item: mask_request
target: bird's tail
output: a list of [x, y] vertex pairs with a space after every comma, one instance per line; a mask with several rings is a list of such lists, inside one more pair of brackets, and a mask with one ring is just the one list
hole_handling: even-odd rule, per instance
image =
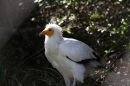
[[106, 75], [104, 74], [106, 70], [106, 63], [103, 59], [101, 62], [97, 62], [97, 61], [90, 62], [90, 64], [86, 65], [85, 64], [86, 71], [86, 75], [87, 77], [90, 76], [94, 78], [98, 77], [102, 75]]
[[93, 67], [97, 69], [101, 69], [102, 68], [106, 69], [106, 65], [107, 65], [105, 61], [103, 60], [98, 61], [94, 60], [92, 61], [90, 61], [89, 64]]

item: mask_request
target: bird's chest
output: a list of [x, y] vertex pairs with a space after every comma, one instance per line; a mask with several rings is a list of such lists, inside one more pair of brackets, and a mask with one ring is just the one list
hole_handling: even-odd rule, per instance
[[67, 60], [63, 57], [59, 57], [56, 61], [53, 61], [52, 65], [54, 65], [54, 66], [62, 75], [62, 76], [66, 77], [71, 78], [73, 77], [72, 70], [73, 68], [71, 64], [69, 63], [67, 62], [69, 61], [65, 61]]
[[52, 62], [55, 61], [57, 59], [58, 51], [58, 46], [56, 45], [51, 44], [49, 45], [50, 44], [45, 44], [45, 54], [50, 63], [54, 63]]
[[50, 54], [57, 54], [58, 52], [57, 53], [58, 49], [58, 43], [56, 43], [56, 42], [52, 40], [47, 40], [46, 38], [45, 43], [45, 51]]
[[58, 55], [58, 46], [56, 45], [45, 45], [45, 52], [47, 52], [47, 54], [52, 55]]

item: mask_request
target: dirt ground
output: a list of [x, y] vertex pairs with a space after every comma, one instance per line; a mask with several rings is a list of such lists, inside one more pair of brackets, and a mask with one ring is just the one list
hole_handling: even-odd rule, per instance
[[113, 72], [109, 72], [106, 77], [105, 82], [101, 85], [104, 86], [130, 86], [130, 52], [128, 52], [124, 54], [126, 55], [122, 56], [124, 57], [120, 59], [118, 63], [115, 67]]

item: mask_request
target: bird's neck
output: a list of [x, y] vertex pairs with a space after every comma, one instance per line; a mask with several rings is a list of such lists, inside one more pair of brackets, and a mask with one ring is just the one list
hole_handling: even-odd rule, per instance
[[45, 36], [45, 45], [49, 43], [53, 44], [51, 45], [56, 44], [60, 44], [63, 40], [62, 34], [61, 36], [59, 36], [55, 35], [51, 37]]
[[57, 54], [58, 50], [58, 45], [63, 41], [63, 37], [56, 38], [58, 37], [54, 38], [53, 37], [55, 36], [51, 37], [45, 36], [45, 43], [44, 41], [45, 46], [45, 50], [48, 52]]
[[45, 46], [49, 46], [47, 47], [52, 46], [54, 46], [55, 47], [63, 41], [63, 37], [61, 36], [53, 36], [51, 37], [45, 36], [45, 43], [44, 41]]

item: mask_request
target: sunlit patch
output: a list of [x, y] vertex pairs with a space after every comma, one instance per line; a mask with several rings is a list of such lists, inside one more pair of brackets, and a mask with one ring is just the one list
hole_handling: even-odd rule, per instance
[[18, 6], [22, 6], [23, 4], [23, 2], [20, 2], [18, 5]]

